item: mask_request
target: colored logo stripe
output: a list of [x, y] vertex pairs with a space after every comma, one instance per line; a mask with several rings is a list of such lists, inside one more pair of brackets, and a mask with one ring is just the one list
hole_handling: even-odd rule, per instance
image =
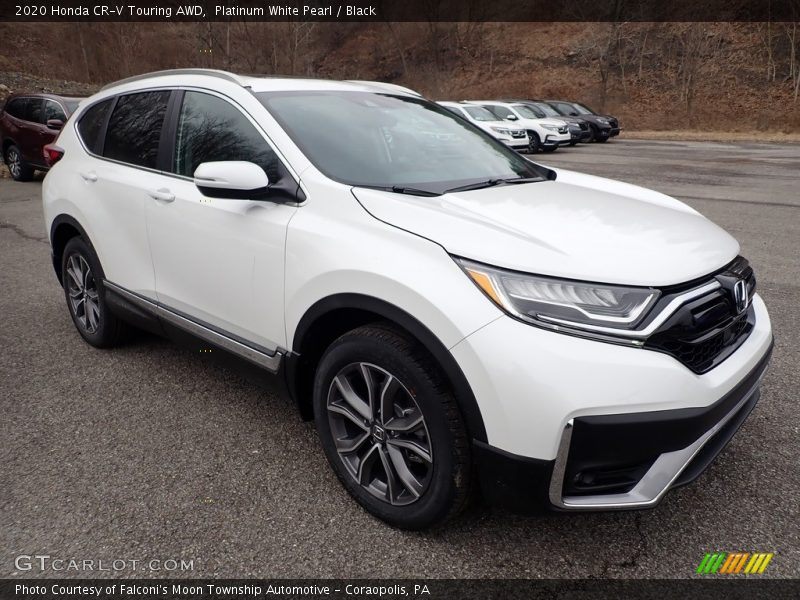
[[703, 558], [696, 571], [697, 574], [762, 574], [774, 556], [774, 553], [755, 553], [737, 552], [733, 553], [717, 552], [715, 553], [706, 553]]

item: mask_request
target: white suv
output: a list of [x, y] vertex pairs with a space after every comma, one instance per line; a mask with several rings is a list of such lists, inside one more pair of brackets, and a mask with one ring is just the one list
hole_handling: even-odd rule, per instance
[[501, 120], [488, 110], [481, 106], [447, 101], [441, 101], [436, 103], [443, 106], [459, 116], [467, 120], [505, 144], [518, 151], [528, 151], [530, 147], [530, 139], [525, 129], [516, 125], [511, 124], [507, 121]]
[[305, 418], [314, 418], [327, 459], [348, 492], [371, 513], [399, 527], [424, 529], [459, 513], [478, 486], [489, 500], [524, 510], [543, 504], [565, 510], [649, 507], [669, 489], [693, 479], [706, 467], [754, 407], [772, 346], [770, 321], [750, 268], [733, 237], [679, 201], [635, 186], [536, 165], [443, 108], [403, 89], [367, 83], [242, 77], [223, 72], [186, 70], [151, 74], [118, 82], [83, 102], [48, 154], [55, 162], [43, 185], [44, 212], [56, 271], [77, 331], [92, 346], [107, 347], [120, 343], [129, 324], [166, 333], [183, 331], [279, 374]]
[[568, 124], [560, 119], [542, 118], [535, 113], [530, 107], [523, 103], [519, 103], [496, 101], [469, 101], [466, 103], [482, 106], [492, 113], [500, 120], [513, 123], [526, 129], [531, 140], [531, 147], [534, 152], [540, 150], [547, 152], [555, 151], [560, 145], [570, 145], [571, 137]]

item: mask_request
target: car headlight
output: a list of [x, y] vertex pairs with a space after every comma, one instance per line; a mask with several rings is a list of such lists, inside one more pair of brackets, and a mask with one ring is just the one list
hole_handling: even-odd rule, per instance
[[598, 118], [597, 120], [599, 123], [607, 125], [611, 123], [606, 119], [604, 118]]
[[492, 126], [491, 129], [499, 134], [504, 135], [511, 135], [511, 131], [508, 129], [497, 127]]
[[633, 287], [575, 281], [515, 272], [457, 258], [458, 263], [477, 286], [499, 307], [518, 319], [552, 328], [565, 327], [590, 331], [595, 327], [619, 329], [621, 335], [638, 325], [661, 295], [659, 290], [647, 287]]
[[543, 128], [553, 131], [558, 131], [558, 130], [560, 126], [552, 125], [542, 125]]

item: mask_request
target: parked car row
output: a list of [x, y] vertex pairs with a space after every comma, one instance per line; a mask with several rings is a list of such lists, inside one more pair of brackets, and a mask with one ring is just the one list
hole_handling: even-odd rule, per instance
[[439, 104], [471, 122], [511, 147], [519, 151], [534, 153], [539, 151], [551, 152], [565, 145], [573, 146], [580, 142], [604, 142], [620, 133], [619, 120], [612, 116], [596, 113], [581, 103], [555, 100], [505, 99], [503, 100], [441, 101]]
[[[555, 100], [503, 99], [505, 100], [444, 101], [437, 103], [472, 123], [515, 150], [526, 153], [551, 152], [565, 145], [573, 146], [580, 142], [604, 142], [620, 133], [620, 127], [617, 118], [597, 113], [581, 103]], [[38, 93], [10, 95], [0, 113], [0, 142], [3, 160], [16, 181], [30, 181], [36, 170], [46, 170], [50, 167], [47, 145], [53, 142], [71, 114], [75, 111], [81, 98]]]

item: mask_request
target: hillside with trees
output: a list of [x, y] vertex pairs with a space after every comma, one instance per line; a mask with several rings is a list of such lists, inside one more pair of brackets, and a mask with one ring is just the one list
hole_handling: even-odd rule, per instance
[[247, 73], [381, 80], [406, 85], [436, 99], [518, 97], [571, 98], [618, 115], [626, 129], [800, 132], [800, 23], [319, 23], [299, 22], [263, 23], [233, 22], [207, 23], [90, 23], [0, 24], [0, 83], [13, 92], [26, 88], [87, 93], [112, 80], [147, 71], [180, 67], [212, 67]]

